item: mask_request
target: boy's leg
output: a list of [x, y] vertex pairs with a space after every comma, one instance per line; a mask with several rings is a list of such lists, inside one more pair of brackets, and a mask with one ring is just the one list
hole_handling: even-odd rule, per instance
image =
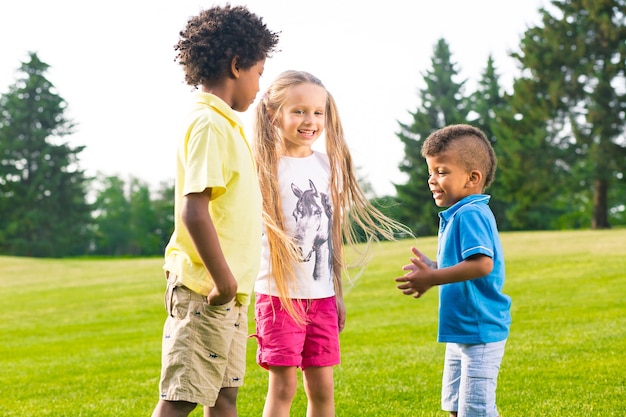
[[204, 407], [204, 417], [237, 417], [237, 408], [236, 403], [238, 392], [238, 387], [231, 387], [227, 388], [222, 388], [213, 407]]
[[243, 385], [246, 363], [246, 351], [248, 335], [248, 327], [247, 323], [248, 315], [248, 306], [243, 306], [236, 302], [232, 308], [234, 319], [234, 332], [230, 340], [226, 366], [223, 376], [222, 385], [214, 405], [210, 407], [204, 406], [204, 417], [238, 417], [236, 400], [237, 402], [238, 388]]
[[449, 412], [451, 417], [457, 415], [459, 404], [459, 394], [461, 378], [461, 352], [458, 344], [452, 343], [447, 343], [445, 353], [443, 375], [442, 381], [441, 404], [442, 410]]
[[152, 417], [187, 417], [195, 408], [197, 404], [183, 401], [173, 401], [159, 400], [158, 404], [153, 412]]
[[[188, 408], [187, 403], [213, 406], [222, 386], [240, 386], [245, 368], [245, 339], [247, 335], [242, 336], [243, 342], [243, 363], [235, 373], [228, 373], [234, 336], [241, 321], [239, 307], [234, 301], [222, 306], [210, 306], [203, 295], [198, 294], [185, 287], [177, 286], [170, 280], [167, 293], [166, 304], [168, 315], [164, 329], [162, 363], [162, 372], [160, 384], [161, 399], [166, 403], [159, 402], [158, 408]], [[230, 385], [223, 384], [227, 373], [236, 380]], [[247, 333], [247, 317], [241, 331]]]
[[498, 413], [496, 405], [496, 394], [497, 380], [506, 342], [505, 341], [476, 345], [460, 345], [462, 367], [458, 411], [458, 417], [497, 417]]

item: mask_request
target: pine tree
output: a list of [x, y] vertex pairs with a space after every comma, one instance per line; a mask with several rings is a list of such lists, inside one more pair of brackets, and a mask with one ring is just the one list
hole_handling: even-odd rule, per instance
[[610, 189], [623, 181], [626, 168], [626, 143], [624, 134], [626, 123], [626, 6], [625, 0], [552, 0], [550, 9], [541, 9], [542, 25], [528, 29], [522, 40], [521, 51], [514, 55], [527, 70], [525, 79], [519, 80], [517, 91], [526, 93], [515, 97], [518, 109], [525, 106], [543, 109], [548, 117], [546, 146], [567, 152], [556, 161], [558, 168], [572, 178], [567, 188], [560, 192], [566, 196], [555, 203], [564, 205], [564, 199], [583, 205], [585, 201], [591, 202], [590, 224], [592, 228], [609, 228], [609, 211], [624, 204], [626, 199], [623, 195], [616, 201], [609, 201]]
[[423, 76], [427, 88], [420, 90], [421, 105], [415, 112], [411, 112], [412, 124], [399, 123], [400, 131], [397, 135], [404, 144], [405, 150], [405, 158], [398, 168], [409, 177], [405, 184], [395, 184], [399, 205], [398, 209], [398, 220], [410, 227], [418, 235], [432, 235], [437, 233], [439, 209], [434, 203], [427, 184], [428, 176], [428, 169], [421, 153], [422, 143], [433, 131], [450, 124], [467, 123], [468, 111], [468, 99], [463, 96], [464, 82], [457, 82], [458, 72], [456, 64], [452, 62], [449, 46], [444, 39], [440, 39], [435, 46], [432, 61], [432, 68]]
[[501, 173], [509, 168], [501, 161], [503, 141], [514, 139], [514, 137], [503, 137], [497, 136], [494, 130], [499, 122], [498, 117], [507, 107], [503, 92], [499, 82], [499, 76], [492, 56], [490, 55], [487, 61], [487, 65], [478, 83], [478, 88], [470, 97], [472, 113], [470, 123], [482, 130], [491, 142], [498, 160], [495, 179], [486, 192], [491, 195], [490, 206], [498, 222], [499, 230], [507, 230], [511, 228], [505, 215], [508, 207], [506, 191], [500, 179]]
[[130, 183], [130, 213], [129, 226], [131, 230], [131, 243], [129, 247], [130, 253], [135, 256], [161, 254], [160, 249], [161, 238], [158, 233], [159, 226], [158, 215], [155, 204], [151, 199], [150, 189], [148, 184], [136, 178], [131, 178]]
[[151, 191], [147, 183], [133, 177], [126, 181], [116, 176], [107, 176], [100, 174], [94, 183], [99, 188], [95, 191], [94, 214], [94, 240], [91, 248], [93, 253], [101, 255], [114, 256], [141, 256], [162, 255], [173, 231], [174, 223], [174, 188], [173, 181], [160, 183], [153, 199]]
[[0, 210], [0, 252], [7, 254], [43, 257], [56, 257], [80, 254], [87, 252], [90, 208], [85, 199], [87, 179], [78, 165], [78, 156], [84, 146], [72, 147], [61, 140], [72, 133], [74, 124], [64, 116], [67, 104], [57, 93], [54, 86], [44, 75], [50, 66], [38, 58], [37, 53], [29, 53], [29, 60], [21, 65], [20, 70], [23, 75], [15, 84], [9, 87], [9, 92], [0, 97]]
[[98, 254], [113, 256], [125, 255], [129, 254], [129, 246], [132, 240], [130, 221], [131, 217], [131, 207], [126, 190], [126, 184], [124, 180], [115, 176], [99, 176], [97, 183], [101, 185], [103, 189], [96, 192], [96, 198], [94, 203], [95, 213], [94, 217], [95, 229], [95, 240], [93, 246], [93, 251]]
[[505, 223], [507, 229], [520, 230], [536, 230], [559, 229], [558, 218], [566, 212], [558, 208], [555, 196], [565, 188], [566, 176], [559, 162], [568, 155], [545, 139], [551, 135], [547, 122], [547, 111], [542, 103], [528, 104], [527, 97], [531, 93], [526, 81], [517, 81], [514, 85], [514, 90], [512, 96], [506, 96], [507, 105], [499, 110], [496, 123], [492, 125], [492, 131], [496, 138], [495, 147], [499, 164], [493, 189], [506, 204]]
[[174, 179], [160, 183], [152, 202], [156, 214], [157, 224], [155, 233], [159, 238], [158, 247], [154, 253], [163, 254], [173, 232], [174, 226]]

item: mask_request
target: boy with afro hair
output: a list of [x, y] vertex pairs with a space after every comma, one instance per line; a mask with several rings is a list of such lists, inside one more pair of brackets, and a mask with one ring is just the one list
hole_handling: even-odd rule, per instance
[[253, 155], [236, 112], [245, 112], [255, 99], [266, 58], [275, 50], [279, 34], [269, 30], [260, 18], [244, 7], [226, 5], [204, 10], [189, 19], [175, 47], [177, 61], [183, 66], [186, 84], [199, 89], [187, 121], [180, 136], [176, 161], [175, 212], [174, 231], [165, 250], [164, 270], [167, 281], [165, 304], [167, 315], [163, 333], [160, 397], [152, 416], [187, 416], [199, 404], [204, 405], [204, 417], [237, 417], [236, 400], [239, 386], [243, 385], [246, 357], [248, 304], [260, 263], [262, 222], [261, 198]]

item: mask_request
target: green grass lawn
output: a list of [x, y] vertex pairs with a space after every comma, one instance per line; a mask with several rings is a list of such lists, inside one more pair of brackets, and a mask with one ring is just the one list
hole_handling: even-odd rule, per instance
[[[80, 260], [58, 260], [0, 257], [0, 417], [55, 416], [149, 416], [158, 398], [161, 330], [165, 315], [162, 303], [164, 283], [160, 259]], [[519, 232], [502, 234], [507, 266], [505, 292], [513, 298], [513, 323], [500, 374], [498, 400], [502, 417], [591, 416], [622, 416], [626, 403], [626, 229], [604, 231]], [[347, 326], [341, 336], [342, 364], [335, 369], [337, 416], [447, 416], [439, 410], [439, 399], [443, 345], [436, 343], [437, 313], [437, 292], [435, 288], [418, 300], [401, 295], [393, 280], [408, 261], [411, 241], [373, 245], [373, 257], [357, 281], [346, 283]], [[240, 417], [261, 416], [268, 374], [254, 363], [255, 341], [248, 340], [248, 372], [239, 399]], [[435, 258], [436, 238], [418, 238], [418, 248]], [[306, 401], [301, 389], [292, 409], [292, 416], [305, 416]], [[201, 417], [200, 407], [191, 415]], [[250, 315], [250, 333], [255, 329]]]

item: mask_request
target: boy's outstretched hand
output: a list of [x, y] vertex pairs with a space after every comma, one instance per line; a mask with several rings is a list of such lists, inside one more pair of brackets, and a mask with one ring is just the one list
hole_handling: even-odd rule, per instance
[[396, 287], [399, 289], [406, 295], [412, 295], [416, 298], [419, 298], [434, 285], [432, 283], [432, 271], [437, 267], [436, 263], [431, 260], [416, 248], [412, 247], [411, 249], [415, 257], [410, 258], [411, 264], [403, 266], [403, 270], [409, 271], [404, 276], [396, 278], [395, 281], [401, 284]]

